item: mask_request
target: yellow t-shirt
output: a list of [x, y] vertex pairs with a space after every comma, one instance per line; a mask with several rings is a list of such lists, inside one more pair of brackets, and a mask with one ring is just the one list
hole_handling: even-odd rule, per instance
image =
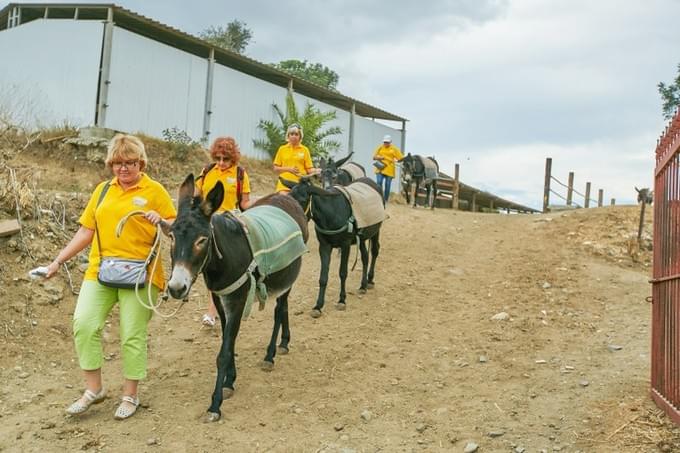
[[375, 167], [375, 173], [381, 173], [386, 176], [394, 178], [395, 176], [395, 159], [398, 160], [403, 159], [403, 155], [399, 149], [391, 143], [388, 148], [383, 145], [378, 146], [374, 152], [374, 159], [379, 156], [385, 158], [381, 160], [386, 166], [381, 171]]
[[[216, 164], [202, 177], [196, 181], [196, 185], [200, 191], [203, 198], [215, 187], [217, 181], [221, 181], [225, 189], [224, 199], [218, 211], [221, 212], [235, 209], [237, 206], [237, 166], [233, 165], [225, 170], [220, 169]], [[249, 177], [245, 169], [243, 173], [242, 190], [242, 194], [251, 192], [249, 181]]]
[[[312, 168], [313, 166], [309, 149], [305, 146], [300, 144], [294, 148], [288, 143], [281, 146], [278, 150], [273, 162], [275, 166], [286, 167], [295, 167], [300, 171], [300, 175], [307, 175], [307, 168]], [[300, 176], [289, 172], [282, 172], [279, 176], [284, 179], [296, 182], [300, 181]], [[289, 189], [282, 184], [280, 180], [277, 180], [276, 191], [288, 191]]]
[[[144, 259], [148, 256], [158, 228], [140, 216], [133, 216], [128, 219], [119, 238], [116, 238], [115, 232], [118, 222], [127, 214], [136, 210], [148, 211], [153, 210], [159, 213], [163, 219], [174, 219], [177, 214], [170, 195], [161, 184], [142, 173], [142, 177], [138, 184], [124, 191], [114, 176], [108, 190], [98, 207], [97, 202], [106, 182], [100, 183], [95, 189], [79, 220], [80, 225], [98, 231], [102, 256], [138, 259]], [[100, 258], [99, 246], [95, 232], [89, 256], [89, 265], [83, 277], [87, 280], [97, 280]], [[165, 278], [161, 262], [158, 262], [151, 282], [163, 290], [165, 284]], [[147, 272], [151, 271], [150, 265]]]

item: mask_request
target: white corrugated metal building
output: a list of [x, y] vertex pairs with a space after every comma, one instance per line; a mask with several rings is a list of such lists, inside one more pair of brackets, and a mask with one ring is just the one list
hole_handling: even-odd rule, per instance
[[390, 134], [395, 144], [404, 150], [406, 119], [299, 78], [234, 52], [219, 48], [188, 34], [113, 4], [46, 4], [10, 3], [0, 11], [0, 101], [30, 124], [47, 126], [67, 122], [75, 126], [94, 125], [124, 131], [160, 136], [163, 130], [174, 127], [187, 132], [194, 139], [231, 134], [240, 143], [244, 155], [261, 158], [269, 157], [252, 147], [252, 140], [264, 136], [257, 126], [260, 119], [277, 119], [272, 104], [284, 107], [286, 94], [290, 91], [301, 108], [308, 100], [322, 111], [335, 110], [338, 118], [328, 125], [338, 125], [344, 133], [338, 139], [342, 145], [337, 157], [341, 157], [351, 150], [355, 152], [354, 160], [364, 165], [370, 174], [371, 154], [385, 134]]

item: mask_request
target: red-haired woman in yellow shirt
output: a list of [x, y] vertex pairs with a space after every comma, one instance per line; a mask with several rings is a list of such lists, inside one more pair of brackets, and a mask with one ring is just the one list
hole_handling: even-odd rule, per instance
[[[196, 181], [196, 195], [200, 195], [204, 198], [215, 186], [218, 181], [222, 182], [225, 192], [224, 198], [218, 212], [230, 211], [235, 209], [246, 210], [250, 205], [250, 185], [248, 175], [244, 168], [238, 165], [241, 157], [240, 148], [233, 137], [225, 136], [216, 138], [210, 149], [210, 156], [214, 162], [205, 167], [203, 171]], [[214, 304], [210, 300], [207, 314], [203, 314], [202, 323], [210, 328], [214, 326], [217, 313]]]

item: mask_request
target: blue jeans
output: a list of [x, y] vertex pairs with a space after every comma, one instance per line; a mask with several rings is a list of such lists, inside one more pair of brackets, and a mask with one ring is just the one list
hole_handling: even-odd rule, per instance
[[[384, 192], [384, 199], [386, 203], [389, 199], [391, 184], [393, 178], [385, 175], [381, 173], [376, 173], [376, 182], [381, 188]], [[383, 187], [383, 181], [384, 183], [384, 190]]]

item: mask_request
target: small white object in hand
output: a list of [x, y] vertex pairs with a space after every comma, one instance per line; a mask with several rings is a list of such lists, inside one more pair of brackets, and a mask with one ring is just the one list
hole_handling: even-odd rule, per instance
[[46, 277], [48, 270], [49, 269], [45, 266], [40, 266], [33, 269], [28, 273], [30, 277], [35, 279], [41, 277]]

